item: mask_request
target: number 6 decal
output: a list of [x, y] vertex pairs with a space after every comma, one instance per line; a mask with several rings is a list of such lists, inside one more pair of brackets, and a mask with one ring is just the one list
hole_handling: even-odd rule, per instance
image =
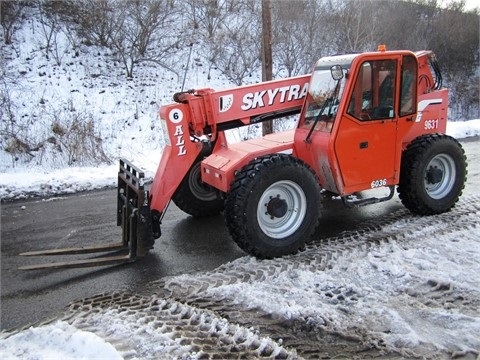
[[176, 124], [180, 123], [183, 119], [183, 112], [179, 109], [174, 109], [170, 111], [169, 115], [169, 119], [172, 123]]

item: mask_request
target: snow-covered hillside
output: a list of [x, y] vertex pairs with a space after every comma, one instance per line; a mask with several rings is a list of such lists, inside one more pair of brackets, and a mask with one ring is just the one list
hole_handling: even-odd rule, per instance
[[[10, 151], [0, 151], [0, 172], [5, 173], [27, 172], [32, 174], [45, 175], [59, 169], [103, 165], [116, 162], [121, 156], [129, 159], [148, 169], [156, 168], [165, 141], [158, 116], [160, 105], [173, 102], [172, 95], [181, 90], [183, 81], [185, 89], [208, 87], [225, 88], [232, 85], [213, 69], [208, 76], [198, 52], [201, 45], [193, 44], [191, 58], [188, 64], [189, 48], [179, 50], [175, 73], [153, 63], [143, 62], [136, 66], [134, 78], [127, 80], [124, 69], [107, 48], [77, 44], [74, 49], [64, 33], [60, 32], [56, 40], [61, 56], [60, 64], [51, 56], [47, 59], [45, 55], [41, 24], [36, 17], [31, 17], [15, 34], [14, 45], [2, 45], [2, 67], [5, 75], [1, 93], [10, 101], [8, 108], [3, 109], [6, 129], [10, 120], [23, 144], [6, 144]], [[85, 127], [84, 131], [96, 137], [92, 146], [98, 146], [97, 156], [84, 156], [71, 147], [72, 140], [60, 130], [71, 131], [78, 123]], [[155, 161], [151, 164], [150, 156], [153, 152]], [[2, 196], [10, 197], [2, 191]], [[63, 151], [53, 151], [59, 148]]]

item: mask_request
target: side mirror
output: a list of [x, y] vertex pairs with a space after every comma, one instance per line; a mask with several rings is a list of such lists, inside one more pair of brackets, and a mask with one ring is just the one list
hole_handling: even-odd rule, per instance
[[330, 68], [332, 77], [335, 81], [342, 79], [344, 77], [343, 70], [341, 66], [342, 65], [335, 65]]

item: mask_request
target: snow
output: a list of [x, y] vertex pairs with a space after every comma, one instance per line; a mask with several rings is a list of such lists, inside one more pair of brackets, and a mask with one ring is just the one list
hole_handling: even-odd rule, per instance
[[80, 360], [99, 359], [123, 359], [114, 347], [99, 337], [92, 333], [79, 330], [65, 322], [59, 321], [56, 323], [37, 328], [32, 327], [20, 333], [14, 335], [0, 342], [0, 352], [3, 360], [18, 359], [30, 360], [47, 359], [76, 359]]
[[451, 136], [458, 139], [464, 139], [469, 137], [480, 136], [480, 119], [475, 120], [464, 121], [456, 122], [447, 122], [447, 128], [446, 133]]
[[[329, 326], [346, 333], [354, 326], [366, 329], [393, 349], [410, 348], [423, 344], [434, 349], [458, 349], [459, 353], [480, 354], [480, 318], [475, 311], [457, 311], [444, 306], [431, 307], [414, 299], [419, 295], [429, 296], [430, 291], [453, 290], [466, 298], [478, 298], [480, 266], [479, 227], [438, 238], [430, 236], [427, 222], [421, 231], [410, 233], [408, 219], [398, 221], [381, 231], [408, 234], [406, 241], [422, 238], [421, 243], [411, 247], [394, 241], [372, 249], [367, 253], [355, 249], [340, 257], [332, 268], [313, 272], [306, 266], [277, 272], [259, 281], [233, 283], [209, 288], [205, 295], [214, 298], [227, 300], [240, 308], [250, 309], [257, 308], [276, 317], [288, 319], [302, 318], [315, 327]], [[25, 41], [18, 51], [20, 56], [11, 61], [10, 66], [28, 74], [23, 80], [20, 97], [29, 101], [16, 103], [19, 114], [36, 115], [39, 120], [32, 131], [41, 131], [47, 120], [41, 112], [61, 114], [67, 103], [73, 104], [78, 115], [92, 116], [99, 120], [99, 131], [105, 138], [105, 148], [110, 158], [126, 157], [145, 169], [147, 178], [153, 178], [160, 157], [163, 140], [157, 118], [158, 106], [169, 101], [172, 92], [178, 91], [177, 79], [170, 80], [172, 74], [152, 73], [152, 68], [138, 68], [138, 77], [130, 83], [123, 80], [121, 72], [113, 68], [99, 70], [100, 86], [93, 82], [93, 77], [67, 53], [63, 59], [65, 66], [55, 66], [48, 62], [35, 50], [39, 40], [32, 37], [33, 31], [17, 35]], [[7, 153], [0, 155], [0, 196], [4, 201], [35, 196], [45, 197], [91, 190], [116, 185], [117, 165], [67, 166], [64, 161], [46, 153], [43, 163], [13, 162]], [[47, 325], [33, 326], [24, 330], [0, 334], [0, 355], [2, 359], [118, 359], [124, 356], [105, 338], [60, 320]], [[180, 357], [195, 358], [195, 352], [179, 345], [170, 333], [131, 321], [119, 312], [110, 310], [97, 316], [96, 323], [106, 333], [122, 337], [133, 337], [157, 355], [161, 353]], [[448, 123], [447, 134], [459, 139], [480, 135], [480, 119]], [[228, 83], [219, 76], [207, 81], [205, 73], [198, 70], [189, 73], [186, 88], [209, 86], [223, 89]], [[240, 272], [258, 268], [266, 264], [249, 256], [226, 265]], [[259, 336], [247, 328], [244, 335], [252, 341]], [[178, 276], [176, 282], [187, 282], [197, 275]], [[226, 319], [218, 319], [217, 323], [227, 327]], [[105, 63], [99, 59], [88, 58], [90, 62]], [[33, 20], [30, 27], [39, 26]], [[308, 256], [308, 251], [298, 256]]]
[[[428, 235], [433, 230], [426, 224], [422, 231], [411, 233], [410, 238], [423, 238], [421, 245], [405, 250], [398, 244], [390, 244], [371, 251], [363, 258], [353, 251], [332, 269], [319, 272], [313, 272], [303, 268], [282, 272], [259, 282], [249, 282], [221, 286], [208, 290], [207, 295], [232, 301], [240, 307], [261, 309], [266, 312], [285, 319], [301, 317], [318, 326], [324, 324], [327, 318], [330, 325], [347, 332], [352, 323], [357, 323], [375, 333], [394, 350], [423, 344], [431, 344], [438, 349], [461, 348], [463, 352], [479, 353], [480, 345], [480, 316], [450, 311], [443, 308], [431, 310], [426, 306], [417, 303], [412, 307], [411, 297], [428, 291], [427, 284], [434, 288], [455, 288], [457, 292], [479, 296], [480, 278], [471, 275], [480, 273], [478, 239], [480, 235], [479, 229], [467, 229], [454, 239], [449, 237], [437, 239]], [[61, 321], [52, 324], [35, 327], [13, 334], [0, 334], [0, 354], [3, 359], [114, 359], [123, 357], [109, 342], [90, 332], [78, 329]], [[18, 198], [32, 193], [43, 196], [87, 190], [115, 185], [116, 166], [66, 168], [39, 173], [35, 170], [20, 172], [9, 172], [2, 174], [1, 187], [3, 196], [6, 192]], [[150, 334], [138, 337], [158, 353], [172, 351], [195, 358], [188, 348], [178, 347], [168, 334], [157, 334], [154, 342], [148, 339]], [[141, 330], [110, 311], [104, 323], [109, 325], [109, 331], [127, 337], [127, 333], [156, 331], [148, 328]], [[458, 138], [480, 135], [480, 119], [470, 121], [449, 123], [447, 133]], [[409, 224], [398, 221], [390, 232], [407, 232]], [[256, 268], [260, 262], [250, 258], [244, 258], [250, 268]], [[344, 311], [338, 311], [338, 302], [343, 302]], [[159, 155], [155, 153], [152, 157], [152, 164]], [[278, 288], [285, 289], [279, 297]], [[330, 295], [318, 297], [318, 293]]]

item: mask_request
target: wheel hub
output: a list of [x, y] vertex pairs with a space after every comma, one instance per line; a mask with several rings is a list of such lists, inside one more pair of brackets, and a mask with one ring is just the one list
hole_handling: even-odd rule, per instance
[[306, 206], [307, 202], [305, 193], [301, 186], [290, 180], [280, 180], [270, 185], [263, 193], [260, 197], [257, 204], [257, 218], [258, 224], [262, 232], [271, 238], [280, 239], [286, 238], [295, 232], [302, 224], [306, 215]]
[[425, 189], [429, 197], [436, 200], [444, 198], [450, 194], [450, 192], [454, 186], [456, 179], [456, 167], [454, 159], [449, 154], [438, 154], [430, 161], [426, 168], [424, 182]]
[[288, 206], [286, 200], [280, 198], [280, 195], [277, 195], [277, 197], [270, 197], [270, 201], [266, 204], [265, 204], [267, 208], [267, 214], [271, 215], [272, 220], [274, 218], [279, 218], [284, 217], [288, 210]]
[[443, 177], [443, 171], [440, 169], [436, 167], [431, 167], [427, 170], [426, 175], [426, 177], [427, 183], [432, 184], [436, 184], [441, 182]]

